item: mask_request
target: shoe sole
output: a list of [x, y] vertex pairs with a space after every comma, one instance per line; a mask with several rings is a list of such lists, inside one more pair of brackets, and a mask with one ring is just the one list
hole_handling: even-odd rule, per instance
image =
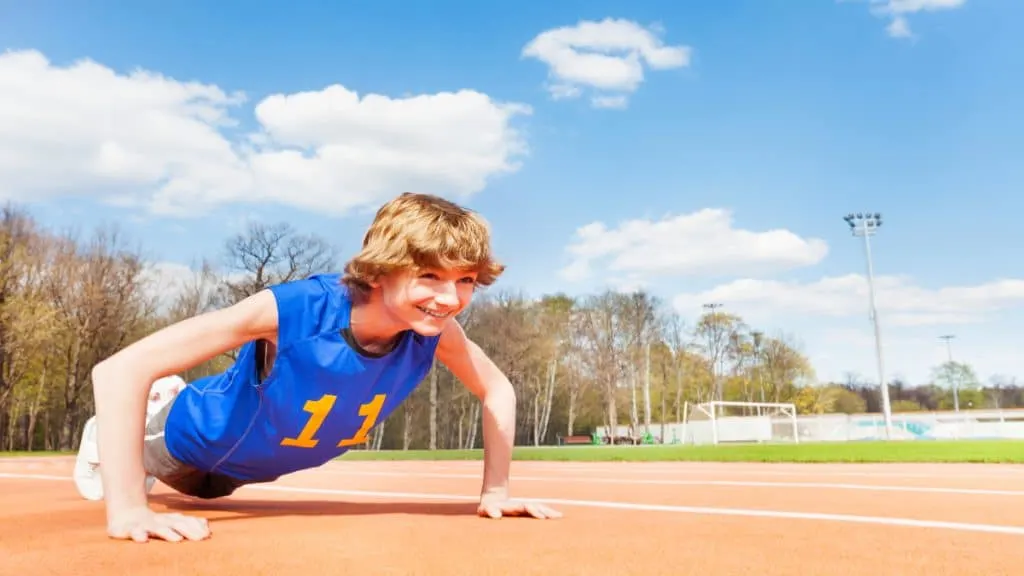
[[95, 458], [95, 448], [91, 445], [91, 441], [94, 437], [95, 421], [95, 415], [86, 422], [83, 430], [74, 470], [73, 477], [79, 494], [85, 499], [93, 501], [102, 500], [103, 496], [102, 482], [97, 472], [93, 467], [90, 456], [91, 454]]

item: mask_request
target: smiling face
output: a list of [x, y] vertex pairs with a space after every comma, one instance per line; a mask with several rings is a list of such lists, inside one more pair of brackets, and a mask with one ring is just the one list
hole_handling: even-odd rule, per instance
[[418, 271], [396, 272], [380, 280], [379, 284], [381, 304], [390, 318], [405, 329], [410, 329], [424, 336], [434, 336], [442, 331], [446, 323], [464, 310], [471, 303], [478, 275], [472, 271], [429, 269]]
[[379, 209], [364, 238], [362, 250], [346, 264], [343, 281], [359, 294], [370, 297], [372, 308], [359, 313], [358, 328], [368, 340], [384, 341], [398, 332], [410, 329], [424, 335], [438, 335], [448, 321], [467, 307], [477, 286], [490, 286], [502, 273], [505, 267], [494, 259], [491, 252], [489, 226], [477, 214], [436, 196], [406, 193], [392, 200]]

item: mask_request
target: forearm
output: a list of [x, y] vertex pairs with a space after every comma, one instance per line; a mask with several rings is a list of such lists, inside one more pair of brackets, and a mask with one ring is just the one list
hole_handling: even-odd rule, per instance
[[145, 471], [143, 461], [143, 444], [148, 383], [140, 381], [115, 363], [108, 362], [97, 365], [92, 371], [97, 423], [98, 447], [101, 463], [100, 469], [108, 516], [130, 508], [148, 505], [145, 487]]
[[506, 381], [505, 385], [491, 387], [482, 402], [482, 415], [484, 450], [484, 468], [482, 488], [482, 494], [499, 492], [507, 494], [509, 486], [510, 466], [515, 435], [516, 417], [516, 398], [512, 386]]

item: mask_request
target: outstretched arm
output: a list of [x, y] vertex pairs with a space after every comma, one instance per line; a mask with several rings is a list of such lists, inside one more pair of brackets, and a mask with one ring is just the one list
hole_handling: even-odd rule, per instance
[[539, 518], [551, 518], [561, 516], [557, 512], [539, 504], [515, 502], [509, 499], [510, 466], [515, 435], [516, 417], [516, 396], [510, 381], [480, 347], [466, 336], [461, 326], [452, 318], [440, 336], [436, 357], [482, 402], [484, 453], [484, 470], [479, 513], [495, 518], [505, 515], [529, 515]]
[[515, 435], [516, 401], [515, 392], [509, 380], [477, 344], [468, 339], [461, 327], [455, 320], [451, 320], [441, 335], [436, 353], [437, 357], [482, 403], [483, 431], [485, 458], [482, 494], [499, 494], [507, 496], [510, 464]]
[[99, 433], [98, 446], [102, 462], [101, 471], [109, 523], [131, 510], [146, 507], [145, 472], [142, 459], [147, 397], [152, 383], [159, 378], [183, 371], [219, 354], [258, 338], [276, 339], [277, 316], [275, 299], [271, 292], [263, 291], [229, 307], [188, 319], [164, 328], [126, 347], [96, 365], [92, 370], [93, 389]]

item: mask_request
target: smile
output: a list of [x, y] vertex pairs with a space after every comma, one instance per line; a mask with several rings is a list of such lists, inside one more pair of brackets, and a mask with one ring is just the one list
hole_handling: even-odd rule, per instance
[[451, 314], [451, 312], [439, 312], [433, 311], [421, 306], [417, 306], [417, 309], [429, 316], [436, 318], [443, 319], [449, 317]]

